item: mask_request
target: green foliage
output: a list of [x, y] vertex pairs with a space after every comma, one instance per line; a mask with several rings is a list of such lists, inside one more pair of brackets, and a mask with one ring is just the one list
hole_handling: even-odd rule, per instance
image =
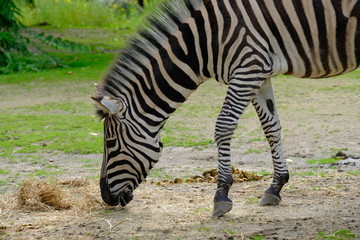
[[37, 72], [41, 71], [45, 69], [48, 69], [60, 66], [62, 66], [60, 60], [56, 58], [49, 55], [43, 54], [26, 54], [12, 53], [11, 56], [8, 52], [7, 54], [8, 54], [7, 60], [4, 67], [0, 67], [0, 73], [6, 73], [4, 74], [19, 72], [28, 72], [32, 71]]
[[[13, 0], [3, 0], [0, 6], [0, 67], [0, 73], [8, 73], [28, 71], [39, 71], [44, 69], [62, 66], [61, 61], [42, 50], [38, 42], [56, 49], [75, 51], [77, 50], [81, 51], [88, 50], [85, 46], [59, 38], [55, 38], [50, 35], [47, 36], [43, 33], [36, 33], [27, 29], [19, 20], [21, 16], [20, 9], [16, 7]], [[29, 51], [30, 46], [36, 50]]]
[[[0, 6], [0, 67], [5, 65], [12, 60], [11, 55], [9, 51], [13, 50], [19, 52], [28, 53], [26, 45], [26, 38], [24, 38], [19, 35], [19, 31], [22, 27], [22, 25], [17, 18], [21, 16], [20, 11], [15, 5], [12, 0], [3, 0]], [[0, 71], [1, 74], [1, 68]]]
[[19, 15], [19, 9], [17, 8], [12, 0], [2, 0], [2, 4], [0, 6], [0, 24], [1, 30], [6, 29], [4, 30], [11, 29], [18, 30], [19, 26], [19, 24], [17, 20], [17, 16], [15, 15]]

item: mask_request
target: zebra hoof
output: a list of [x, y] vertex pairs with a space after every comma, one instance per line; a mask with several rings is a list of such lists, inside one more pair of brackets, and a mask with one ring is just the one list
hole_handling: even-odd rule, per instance
[[231, 201], [223, 201], [215, 202], [214, 204], [213, 217], [221, 217], [232, 209], [233, 204], [231, 200], [229, 199]]
[[262, 206], [275, 206], [279, 204], [281, 200], [281, 198], [277, 196], [270, 194], [265, 193], [261, 198], [259, 202], [259, 205]]

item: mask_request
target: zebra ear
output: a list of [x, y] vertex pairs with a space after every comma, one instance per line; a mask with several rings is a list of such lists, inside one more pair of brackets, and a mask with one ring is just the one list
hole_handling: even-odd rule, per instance
[[105, 96], [103, 97], [99, 97], [89, 96], [96, 102], [100, 108], [100, 109], [104, 110], [109, 113], [113, 115], [118, 114], [124, 107], [124, 105], [122, 101], [120, 100]]

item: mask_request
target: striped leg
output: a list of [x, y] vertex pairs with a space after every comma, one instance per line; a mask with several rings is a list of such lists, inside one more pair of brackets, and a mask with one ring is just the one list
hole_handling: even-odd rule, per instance
[[284, 185], [289, 179], [289, 175], [286, 163], [283, 149], [281, 139], [281, 128], [280, 123], [275, 104], [275, 100], [273, 91], [270, 79], [267, 79], [262, 86], [255, 97], [252, 101], [252, 103], [255, 108], [260, 120], [265, 134], [271, 148], [274, 170], [274, 174], [273, 181], [269, 188], [265, 192], [259, 203], [262, 207], [263, 206], [277, 205], [281, 199], [280, 195], [280, 191]]
[[232, 209], [232, 202], [228, 195], [229, 190], [233, 182], [231, 166], [230, 147], [230, 143], [232, 135], [237, 125], [238, 120], [247, 106], [255, 96], [262, 83], [266, 79], [254, 79], [247, 81], [243, 81], [235, 79], [230, 83], [226, 97], [220, 113], [217, 119], [215, 130], [215, 138], [218, 148], [218, 180], [217, 191], [214, 198], [214, 207], [213, 216], [220, 217]]

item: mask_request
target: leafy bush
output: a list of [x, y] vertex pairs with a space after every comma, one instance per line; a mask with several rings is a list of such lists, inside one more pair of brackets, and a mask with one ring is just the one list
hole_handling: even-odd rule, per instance
[[[2, 4], [0, 6], [0, 73], [9, 73], [25, 71], [39, 71], [43, 69], [56, 67], [62, 65], [60, 60], [50, 55], [44, 51], [42, 49], [38, 43], [42, 43], [54, 48], [61, 49], [67, 49], [72, 51], [79, 50], [86, 50], [87, 47], [75, 43], [51, 36], [47, 36], [43, 33], [38, 34], [26, 28], [19, 20], [21, 16], [20, 10], [16, 6], [12, 0], [2, 0]], [[30, 51], [28, 46], [31, 46], [34, 50]]]
[[18, 16], [21, 16], [19, 10], [15, 5], [12, 0], [3, 0], [3, 2], [0, 6], [0, 66], [4, 66], [8, 64], [7, 63], [12, 61], [11, 55], [9, 52], [12, 50], [26, 54], [28, 53], [26, 45], [26, 39], [25, 39], [19, 35], [19, 31], [22, 27], [22, 24], [18, 20]]

